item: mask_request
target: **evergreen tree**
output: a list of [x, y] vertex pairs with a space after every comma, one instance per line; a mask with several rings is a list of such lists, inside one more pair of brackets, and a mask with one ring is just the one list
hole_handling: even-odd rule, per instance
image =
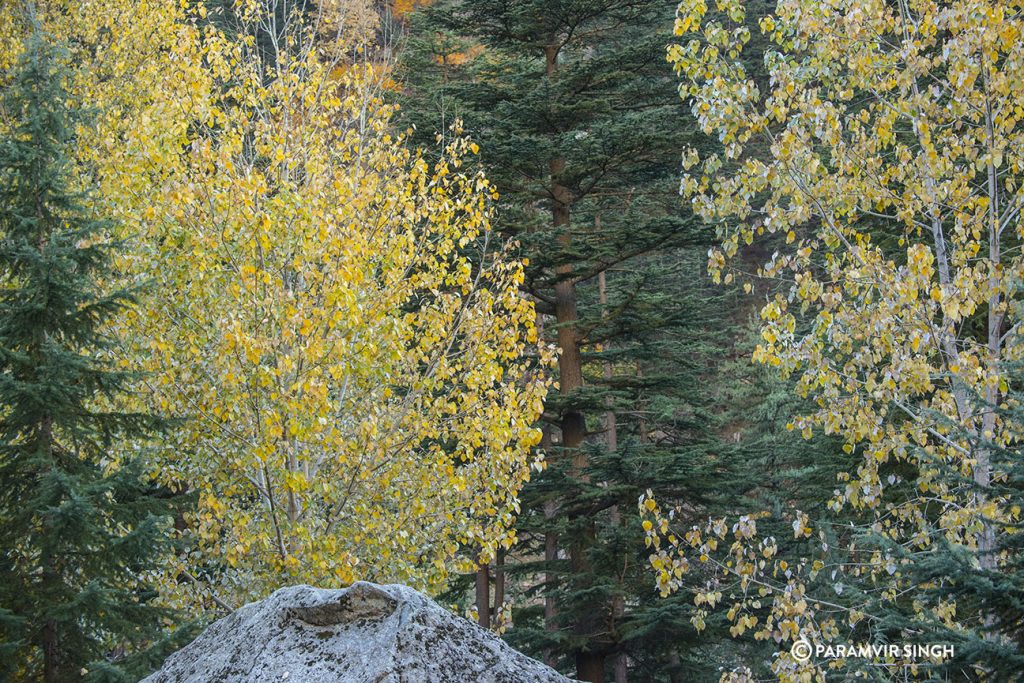
[[[805, 514], [824, 531], [833, 558], [843, 550], [836, 529], [851, 521], [848, 515], [829, 512], [827, 492], [834, 489], [838, 474], [847, 467], [848, 459], [839, 440], [819, 433], [806, 440], [799, 431], [786, 428], [794, 416], [810, 411], [811, 402], [796, 395], [793, 379], [783, 380], [770, 369], [752, 365], [751, 356], [760, 340], [755, 309], [749, 300], [732, 304], [735, 320], [729, 348], [715, 372], [712, 402], [722, 409], [718, 419], [726, 426], [720, 458], [733, 465], [711, 484], [722, 493], [709, 510], [712, 516], [722, 515], [731, 522], [741, 515], [758, 515], [758, 529], [763, 536], [777, 539], [780, 557], [823, 556], [820, 537], [794, 539], [793, 526], [796, 509]], [[739, 634], [729, 631], [733, 624], [719, 611], [710, 610], [703, 618], [708, 624], [689, 654], [687, 680], [719, 680], [723, 671], [749, 671], [755, 681], [774, 677], [771, 667], [777, 648], [775, 642], [755, 639], [751, 629]], [[856, 606], [855, 589], [836, 596], [828, 573], [820, 573], [817, 594]], [[712, 579], [730, 605], [743, 590], [734, 576], [723, 582], [718, 577]], [[771, 284], [762, 282], [763, 291], [771, 291]]]
[[88, 196], [77, 190], [69, 154], [77, 122], [64, 87], [70, 75], [61, 65], [63, 53], [37, 30], [29, 39], [4, 91], [2, 111], [7, 130], [0, 142], [0, 464], [0, 649], [0, 677], [66, 683], [87, 676], [96, 680], [122, 680], [146, 670], [140, 647], [157, 640], [164, 612], [148, 604], [154, 594], [142, 577], [160, 554], [167, 510], [146, 480], [140, 459], [118, 456], [142, 445], [147, 432], [160, 425], [152, 416], [121, 411], [116, 406], [134, 376], [117, 368], [116, 350], [104, 326], [133, 303], [130, 290], [106, 291], [101, 283], [111, 277], [111, 258], [118, 244], [108, 239], [113, 224], [93, 217]]
[[[663, 1], [533, 0], [526, 2], [443, 0], [414, 15], [404, 72], [409, 89], [404, 111], [421, 136], [431, 136], [457, 117], [481, 144], [481, 159], [502, 196], [497, 226], [518, 241], [530, 262], [524, 289], [536, 302], [549, 337], [559, 348], [559, 396], [549, 398], [546, 419], [548, 469], [525, 490], [519, 532], [523, 542], [501, 572], [531, 587], [522, 601], [544, 606], [517, 610], [510, 641], [583, 680], [665, 680], [686, 675], [685, 649], [695, 636], [687, 596], [661, 602], [654, 591], [636, 510], [638, 496], [654, 485], [701, 514], [718, 494], [715, 483], [732, 464], [720, 458], [719, 420], [707, 389], [731, 313], [704, 278], [704, 259], [709, 241], [680, 204], [677, 193], [679, 150], [700, 135], [679, 125], [684, 117], [663, 52], [670, 37], [674, 5]], [[487, 583], [477, 604], [486, 611]]]

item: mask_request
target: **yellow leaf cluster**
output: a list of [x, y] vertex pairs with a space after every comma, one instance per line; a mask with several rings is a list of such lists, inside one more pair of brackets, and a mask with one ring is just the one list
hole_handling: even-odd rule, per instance
[[[1009, 387], [1006, 366], [1024, 355], [1020, 328], [1024, 183], [1024, 8], [1006, 0], [958, 0], [942, 3], [785, 1], [758, 22], [769, 48], [764, 52], [765, 78], [753, 79], [738, 58], [750, 41], [740, 2], [718, 2], [719, 13], [709, 14], [704, 0], [684, 0], [679, 6], [676, 33], [681, 39], [666, 53], [681, 79], [680, 91], [701, 129], [721, 142], [720, 154], [687, 153], [681, 190], [701, 217], [716, 226], [721, 244], [709, 254], [708, 269], [715, 282], [728, 282], [749, 264], [732, 264], [742, 245], [760, 242], [767, 257], [756, 274], [784, 285], [761, 308], [761, 339], [753, 358], [794, 379], [799, 393], [813, 400], [818, 409], [790, 424], [809, 438], [817, 431], [843, 438], [852, 463], [830, 505], [834, 511], [849, 507], [870, 519], [871, 529], [909, 547], [924, 548], [938, 535], [974, 551], [992, 550], [996, 530], [1010, 515], [1002, 501], [952, 483], [942, 472], [966, 475], [982, 489], [1001, 474], [991, 466], [988, 449], [1008, 443], [1022, 430], [995, 414]], [[719, 569], [741, 581], [757, 580], [792, 594], [804, 589], [797, 562], [761, 566], [751, 537]], [[916, 469], [919, 498], [894, 504], [887, 496], [894, 461]], [[659, 526], [664, 516], [644, 503], [641, 512], [654, 517], [645, 531], [661, 567], [677, 566], [682, 550], [667, 551]], [[903, 589], [898, 566], [885, 556], [872, 557], [862, 565], [892, 595]], [[810, 619], [782, 628], [760, 621], [765, 638], [826, 637], [823, 623]], [[783, 654], [774, 667], [782, 679], [799, 680], [807, 672]], [[661, 571], [657, 585], [666, 592], [682, 585]], [[811, 524], [798, 516], [793, 525], [797, 536], [810, 535]], [[939, 510], [934, 526], [922, 512], [925, 506]], [[776, 601], [769, 614], [780, 620], [786, 610]], [[709, 548], [688, 548], [707, 557]], [[774, 571], [787, 577], [773, 584]]]
[[[235, 605], [286, 583], [345, 584], [357, 578], [406, 582], [431, 591], [440, 588], [465, 558], [512, 544], [520, 489], [539, 465], [537, 420], [549, 384], [543, 375], [553, 351], [538, 345], [533, 305], [519, 294], [524, 266], [490, 227], [494, 189], [470, 162], [477, 145], [455, 133], [433, 159], [411, 148], [390, 124], [393, 108], [381, 98], [381, 70], [356, 60], [339, 69], [337, 44], [294, 20], [267, 47], [252, 38], [269, 24], [260, 3], [238, 3], [234, 33], [224, 33], [188, 4], [169, 0], [75, 2], [39, 2], [39, 20], [53, 34], [68, 39], [82, 65], [73, 92], [100, 113], [81, 137], [79, 156], [98, 180], [102, 196], [134, 241], [119, 265], [129, 278], [150, 284], [140, 312], [119, 328], [149, 374], [139, 399], [182, 421], [158, 444], [158, 477], [166, 484], [196, 492], [198, 505], [188, 518], [192, 550], [170, 567], [167, 585], [185, 601], [206, 597], [172, 581], [181, 567], [207, 567], [203, 587]], [[28, 30], [16, 11], [3, 10], [0, 25]], [[19, 48], [14, 29], [0, 51], [5, 61]], [[337, 14], [354, 3], [324, 2]]]

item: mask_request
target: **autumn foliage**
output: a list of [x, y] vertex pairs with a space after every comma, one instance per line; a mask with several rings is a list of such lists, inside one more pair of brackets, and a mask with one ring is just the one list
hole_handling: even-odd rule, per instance
[[[850, 463], [829, 501], [832, 512], [856, 515], [871, 532], [892, 543], [893, 552], [865, 548], [831, 577], [872, 577], [868, 592], [890, 598], [915, 588], [901, 569], [913, 564], [908, 554], [948, 543], [972, 554], [979, 568], [993, 570], [1009, 558], [994, 541], [1019, 522], [1020, 509], [990, 489], [1007, 474], [992, 464], [991, 453], [1014, 443], [1021, 431], [1006, 415], [1010, 364], [1021, 358], [1020, 319], [1024, 185], [1022, 7], [1018, 2], [780, 2], [775, 11], [748, 18], [743, 2], [720, 2], [714, 13], [702, 0], [687, 0], [680, 5], [675, 28], [682, 40], [667, 52], [682, 80], [681, 93], [704, 132], [716, 136], [722, 147], [713, 155], [687, 151], [681, 189], [701, 216], [716, 227], [721, 244], [710, 252], [709, 271], [716, 281], [748, 280], [742, 253], [748, 244], [768, 246], [755, 274], [784, 284], [760, 306], [761, 338], [753, 360], [775, 368], [817, 407], [789, 424], [810, 439], [816, 429], [844, 440]], [[837, 607], [807, 587], [830, 559], [826, 542], [814, 558], [777, 557], [778, 543], [757, 533], [758, 514], [678, 530], [652, 497], [641, 505], [661, 591], [673, 592], [693, 565], [710, 565], [744, 589], [727, 613], [736, 635], [753, 628], [757, 639], [831, 641], [866, 617], [859, 609]], [[737, 62], [755, 32], [762, 34], [764, 73], [751, 73]], [[804, 680], [815, 669], [783, 652], [772, 666], [785, 679]], [[798, 510], [791, 516], [795, 538], [813, 537], [819, 530]], [[957, 603], [920, 601], [914, 609], [948, 619]], [[720, 589], [697, 592], [703, 615], [723, 601]]]
[[77, 38], [83, 54], [99, 55], [80, 74], [79, 94], [102, 106], [104, 116], [81, 136], [80, 155], [99, 177], [105, 200], [135, 239], [119, 266], [150, 289], [143, 308], [117, 326], [146, 375], [138, 399], [179, 422], [160, 444], [153, 466], [157, 482], [195, 496], [196, 508], [183, 519], [188, 550], [169, 560], [164, 586], [177, 600], [238, 604], [287, 583], [346, 584], [358, 578], [402, 581], [435, 590], [462, 564], [513, 542], [518, 490], [540, 462], [533, 450], [540, 433], [534, 427], [548, 385], [538, 371], [550, 352], [537, 346], [532, 305], [517, 293], [523, 267], [488, 228], [495, 192], [471, 161], [478, 147], [454, 130], [433, 162], [411, 149], [391, 125], [392, 107], [382, 100], [378, 70], [294, 14], [281, 27], [255, 2], [218, 17], [201, 7], [185, 12], [174, 2], [152, 2], [144, 13], [113, 2], [103, 12], [73, 4], [41, 8], [41, 21], [56, 33]]
[[[147, 673], [188, 629], [289, 583], [343, 586], [360, 579], [402, 582], [473, 609], [457, 577], [474, 575], [476, 618], [580, 681], [823, 680], [834, 676], [1003, 680], [1024, 668], [1024, 315], [1024, 2], [1014, 0], [681, 0], [677, 13], [653, 0], [8, 0], [0, 10], [0, 350], [0, 673], [17, 678], [119, 680]], [[794, 646], [927, 641], [956, 644], [952, 658], [893, 654], [817, 659], [797, 656]]]

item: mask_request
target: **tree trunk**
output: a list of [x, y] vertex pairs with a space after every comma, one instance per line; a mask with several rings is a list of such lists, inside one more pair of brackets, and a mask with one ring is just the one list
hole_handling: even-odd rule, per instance
[[[606, 409], [604, 417], [604, 423], [607, 450], [611, 453], [617, 451], [617, 420], [612, 397], [608, 396], [605, 401]], [[615, 683], [628, 683], [628, 659], [626, 653], [620, 652], [615, 659], [614, 679]], [[606, 274], [604, 270], [598, 274], [599, 300], [602, 311], [602, 319], [608, 319], [608, 300]], [[617, 624], [625, 614], [625, 603], [621, 594], [613, 597], [612, 610], [613, 623]], [[612, 363], [604, 360], [603, 367], [603, 377], [609, 385], [613, 376]], [[610, 509], [610, 518], [613, 525], [618, 526], [621, 522], [620, 512], [617, 505]], [[599, 214], [595, 219], [595, 228], [599, 233], [601, 226]]]
[[[547, 500], [544, 504], [544, 512], [545, 522], [549, 530], [545, 534], [545, 549], [544, 554], [545, 562], [550, 568], [558, 558], [557, 534], [550, 529], [557, 514], [557, 503], [553, 500]], [[549, 570], [545, 574], [543, 584], [545, 588], [544, 607], [544, 617], [545, 629], [549, 632], [556, 631], [558, 627], [556, 622], [557, 608], [555, 600], [550, 594], [557, 580], [555, 572]], [[551, 431], [549, 427], [543, 426], [541, 446], [545, 453], [550, 452], [552, 444]], [[555, 669], [556, 659], [553, 651], [549, 648], [544, 650], [543, 661], [549, 666]]]
[[605, 683], [605, 655], [600, 652], [577, 652], [576, 659], [577, 678], [581, 681], [587, 681], [591, 683]]
[[628, 683], [628, 656], [624, 653], [618, 653], [615, 664], [615, 683]]
[[43, 654], [43, 683], [61, 683], [59, 660], [59, 642], [55, 620], [50, 619], [43, 626], [41, 637], [41, 641]]
[[498, 613], [505, 601], [505, 579], [504, 564], [505, 552], [503, 548], [498, 548], [495, 560], [494, 585], [494, 598], [493, 602], [494, 608], [494, 613]]
[[684, 683], [684, 678], [680, 672], [681, 664], [681, 660], [677, 650], [673, 650], [670, 654], [670, 663], [672, 666], [669, 679], [670, 683]]
[[[556, 321], [558, 325], [557, 342], [561, 352], [558, 359], [560, 392], [564, 397], [583, 387], [582, 359], [577, 334], [578, 316], [576, 290], [572, 264], [564, 263], [556, 267], [557, 280], [554, 288]], [[570, 224], [572, 197], [562, 178], [566, 165], [564, 157], [555, 156], [549, 162], [552, 201], [552, 219], [560, 247], [567, 252], [572, 243], [572, 236]], [[582, 447], [586, 433], [585, 418], [583, 412], [570, 404], [561, 415], [560, 422], [563, 452], [571, 457], [570, 475], [582, 481], [586, 481], [587, 457]], [[576, 657], [578, 679], [595, 683], [604, 681], [604, 655], [597, 652], [578, 651]], [[573, 543], [570, 549], [570, 564], [574, 573], [581, 574], [589, 571], [586, 550], [593, 536], [591, 524], [591, 534], [584, 532], [580, 540]], [[589, 638], [594, 630], [600, 610], [596, 610], [576, 622], [574, 630], [577, 634]], [[546, 71], [549, 78], [557, 74], [558, 46], [553, 40], [545, 47]]]
[[489, 564], [479, 564], [476, 574], [476, 604], [478, 616], [478, 622], [480, 626], [486, 629], [490, 629], [490, 618], [491, 614], [490, 597]]
[[[570, 394], [583, 386], [582, 361], [576, 327], [578, 320], [576, 289], [571, 264], [561, 264], [555, 268], [558, 279], [555, 285], [555, 314], [557, 325], [557, 342], [561, 352], [558, 361], [560, 394], [565, 395]], [[565, 168], [565, 159], [555, 157], [549, 164], [551, 173], [554, 202], [552, 210], [554, 227], [563, 229], [558, 237], [559, 245], [566, 249], [571, 246], [572, 238], [570, 226], [570, 191], [561, 184], [559, 179]], [[572, 456], [572, 474], [580, 477], [586, 465], [585, 455], [581, 450], [585, 435], [585, 420], [582, 412], [570, 405], [561, 416], [562, 448]]]
[[[571, 275], [573, 270], [571, 264], [565, 263], [556, 266], [555, 303], [555, 314], [557, 325], [557, 342], [561, 352], [558, 360], [560, 393], [566, 395], [583, 386], [582, 362], [576, 328], [578, 317], [575, 283]], [[563, 157], [554, 157], [549, 162], [552, 203], [552, 220], [559, 244], [565, 250], [573, 244], [570, 224], [571, 192], [561, 183], [566, 164]], [[562, 448], [572, 453], [574, 471], [579, 473], [585, 465], [584, 456], [579, 451], [585, 436], [585, 422], [582, 412], [570, 406], [561, 417]], [[557, 71], [558, 45], [549, 45], [545, 50], [547, 69], [547, 76], [552, 77]]]
[[[605, 426], [606, 442], [609, 453], [617, 450], [617, 422], [612, 397], [608, 396], [605, 400], [606, 409], [604, 418]], [[608, 304], [606, 275], [604, 270], [598, 273], [599, 299], [602, 310], [602, 318], [607, 320], [608, 314], [607, 308]], [[603, 364], [603, 378], [609, 383], [613, 376], [612, 365], [606, 360]], [[595, 218], [595, 228], [600, 231], [600, 217]]]
[[[997, 170], [990, 157], [987, 165], [987, 174], [989, 233], [989, 261], [992, 268], [989, 283], [990, 296], [988, 303], [987, 338], [988, 360], [991, 368], [998, 368], [1001, 358], [1001, 353], [1004, 317], [999, 276], [1001, 265], [1000, 192]], [[995, 529], [990, 521], [985, 520], [982, 532], [978, 541], [979, 561], [982, 569], [991, 570], [997, 569]], [[983, 440], [994, 438], [996, 430], [996, 407], [1000, 400], [998, 384], [989, 383], [986, 387], [984, 412], [982, 420], [981, 436]], [[992, 469], [989, 448], [980, 448], [976, 454], [977, 461], [974, 468], [974, 481], [980, 487], [981, 504], [987, 499], [991, 483]], [[990, 153], [995, 140], [991, 103], [986, 97], [985, 110], [986, 136]], [[986, 619], [986, 624], [991, 625], [993, 618], [990, 613]], [[987, 76], [985, 90], [988, 91]]]
[[[50, 618], [44, 623], [40, 637], [43, 659], [43, 683], [60, 683], [61, 676], [60, 667], [60, 640], [56, 620]], [[43, 584], [52, 587], [62, 582], [58, 567], [58, 558], [53, 555], [46, 543], [40, 557], [41, 563]], [[47, 414], [42, 420], [39, 433], [39, 445], [46, 455], [46, 461], [51, 468], [55, 468], [54, 457], [53, 417]], [[43, 528], [50, 526], [44, 514]]]

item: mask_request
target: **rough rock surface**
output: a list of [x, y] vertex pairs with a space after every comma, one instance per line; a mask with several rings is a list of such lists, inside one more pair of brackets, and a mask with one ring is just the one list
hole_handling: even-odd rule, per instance
[[208, 627], [196, 640], [171, 656], [160, 670], [142, 683], [268, 683], [278, 681], [300, 683], [565, 683], [570, 680], [509, 647], [499, 638], [467, 620], [452, 614], [409, 587], [359, 582], [346, 589], [330, 590], [301, 586], [282, 588], [263, 601], [248, 604]]

